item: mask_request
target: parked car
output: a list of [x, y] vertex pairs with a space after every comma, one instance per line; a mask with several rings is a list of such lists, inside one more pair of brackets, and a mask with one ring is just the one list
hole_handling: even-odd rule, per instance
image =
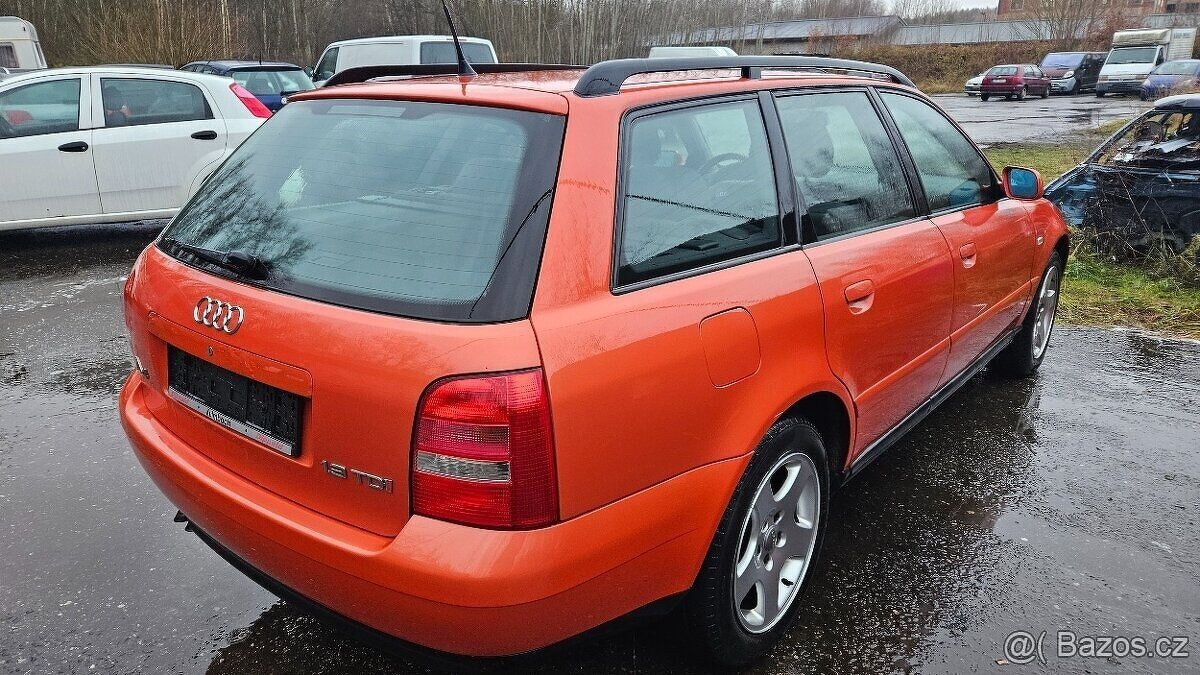
[[210, 74], [232, 78], [249, 91], [272, 112], [278, 111], [282, 106], [287, 96], [314, 88], [312, 80], [304, 69], [293, 64], [282, 62], [243, 61], [227, 60], [213, 60], [192, 62], [181, 67], [180, 70]]
[[271, 113], [238, 83], [213, 76], [169, 70], [141, 68], [92, 67], [44, 70], [13, 77], [0, 83], [0, 199], [0, 230], [83, 223], [114, 222], [171, 217], [196, 187]]
[[[661, 611], [681, 602], [695, 644], [723, 664], [745, 664], [778, 642], [796, 613], [830, 517], [830, 495], [985, 366], [1014, 376], [1032, 374], [1048, 352], [1068, 234], [1033, 170], [1008, 167], [999, 177], [970, 139], [902, 74], [884, 66], [825, 59], [757, 56], [719, 59], [739, 77], [686, 79], [696, 59], [630, 59], [528, 74], [484, 66], [469, 84], [452, 75], [352, 82], [299, 94], [226, 162], [136, 263], [124, 289], [134, 368], [120, 395], [120, 416], [138, 459], [196, 534], [238, 568], [285, 597], [316, 605], [371, 633], [463, 655], [503, 655], [535, 650], [639, 609]], [[669, 72], [674, 81], [624, 85], [640, 74]], [[762, 69], [792, 72], [761, 79]]]
[[1113, 35], [1113, 46], [1102, 68], [1096, 89], [1096, 97], [1102, 97], [1110, 93], [1139, 93], [1143, 82], [1155, 68], [1167, 61], [1188, 59], [1192, 57], [1197, 33], [1197, 28], [1164, 28], [1160, 29], [1141, 29], [1118, 31]]
[[1182, 253], [1200, 232], [1200, 93], [1160, 99], [1153, 108], [1129, 124], [1100, 146], [1079, 166], [1052, 183], [1046, 196], [1056, 203], [1070, 225], [1094, 231], [1108, 253], [1133, 257], [1165, 250], [1175, 254]]
[[1008, 99], [1024, 100], [1028, 95], [1036, 95], [1046, 99], [1050, 93], [1050, 80], [1038, 66], [1032, 64], [996, 65], [985, 73], [980, 96], [982, 102], [996, 96], [1003, 96]]
[[977, 96], [981, 93], [983, 80], [987, 73], [982, 73], [979, 75], [967, 80], [964, 86], [964, 92], [969, 96]]
[[[411, 35], [374, 37], [333, 42], [325, 49], [313, 70], [313, 81], [319, 87], [335, 74], [354, 67], [381, 65], [408, 65], [451, 64], [457, 63], [457, 56], [451, 35]], [[496, 51], [491, 41], [482, 38], [459, 37], [465, 57], [473, 64], [492, 64], [497, 62]]]
[[1200, 59], [1188, 59], [1167, 62], [1153, 70], [1143, 83], [1140, 94], [1141, 100], [1148, 100], [1160, 98], [1181, 90], [1187, 90], [1200, 91]]
[[1039, 68], [1051, 79], [1051, 93], [1075, 94], [1095, 89], [1101, 69], [1107, 56], [1106, 52], [1054, 52], [1046, 55]]

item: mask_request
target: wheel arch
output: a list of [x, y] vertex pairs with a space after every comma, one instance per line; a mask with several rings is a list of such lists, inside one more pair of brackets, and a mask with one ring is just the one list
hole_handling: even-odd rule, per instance
[[794, 403], [781, 416], [804, 419], [816, 426], [826, 447], [832, 486], [840, 484], [853, 435], [851, 414], [847, 403], [838, 395], [829, 391], [819, 391], [808, 394]]

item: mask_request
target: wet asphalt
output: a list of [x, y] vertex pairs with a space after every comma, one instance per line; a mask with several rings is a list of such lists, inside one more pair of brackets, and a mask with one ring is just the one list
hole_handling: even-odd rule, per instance
[[956, 94], [935, 96], [933, 100], [961, 124], [977, 143], [984, 145], [1003, 143], [1055, 143], [1092, 131], [1110, 122], [1130, 119], [1150, 108], [1154, 104], [1140, 101], [1137, 96], [1114, 95], [1098, 98], [1091, 94], [1072, 96], [1052, 96], [1048, 99], [1030, 98], [1024, 101], [1010, 101], [1003, 99], [994, 99], [984, 102], [977, 97]]
[[[1184, 673], [1200, 668], [1200, 346], [1126, 331], [1059, 327], [1041, 374], [1018, 382], [981, 374], [835, 498], [827, 541], [799, 619], [781, 645], [751, 673], [1034, 672]], [[144, 474], [127, 445], [114, 410], [118, 388], [130, 368], [119, 304], [122, 279], [139, 250], [151, 240], [158, 224], [0, 234], [0, 673], [156, 673], [271, 674], [420, 672], [431, 666], [378, 651], [270, 595], [245, 578], [170, 519], [175, 511]], [[539, 672], [696, 672], [704, 669], [668, 619], [591, 638], [488, 669]], [[1188, 637], [1191, 658], [1058, 658], [1053, 654], [1058, 630], [1096, 636]], [[1045, 632], [1045, 665], [1004, 665], [1005, 637], [1017, 630]]]

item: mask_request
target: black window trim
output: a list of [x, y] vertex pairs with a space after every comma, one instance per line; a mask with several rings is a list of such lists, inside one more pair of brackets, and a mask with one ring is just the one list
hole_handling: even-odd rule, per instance
[[[938, 106], [921, 97], [901, 89], [888, 87], [886, 88], [874, 88], [881, 114], [885, 117], [885, 123], [894, 133], [894, 139], [899, 145], [899, 150], [905, 159], [905, 163], [911, 175], [910, 183], [921, 196], [921, 201], [926, 218], [934, 218], [997, 203], [1007, 198], [1000, 179], [991, 163], [961, 126]], [[910, 151], [891, 113], [882, 97], [883, 93], [908, 97], [926, 105], [943, 117], [966, 139], [987, 168], [993, 179], [991, 194], [984, 194], [984, 198], [978, 203], [933, 210], [929, 208], [927, 196], [914, 160]]]
[[[782, 133], [773, 104], [768, 112], [763, 96], [770, 97], [767, 90], [726, 93], [659, 102], [630, 109], [623, 114], [620, 127], [617, 153], [613, 235], [611, 243], [609, 293], [616, 296], [680, 280], [710, 273], [800, 249], [794, 194], [789, 193], [781, 181], [781, 171], [790, 172], [783, 153]], [[624, 213], [626, 173], [628, 163], [630, 127], [634, 121], [651, 115], [696, 107], [733, 102], [756, 102], [763, 120], [775, 184], [776, 199], [779, 216], [781, 239], [771, 248], [627, 284], [618, 284], [620, 263], [620, 254], [624, 230]]]
[[778, 120], [778, 113], [775, 104], [776, 99], [804, 95], [816, 95], [828, 92], [833, 93], [861, 92], [866, 94], [882, 123], [902, 168], [914, 211], [914, 217], [822, 239], [818, 238], [811, 220], [807, 215], [807, 209], [792, 172], [790, 156], [787, 152], [785, 139], [780, 138], [785, 152], [784, 166], [797, 208], [797, 216], [802, 225], [803, 247], [807, 248], [842, 241], [858, 236], [912, 224], [926, 219], [928, 210], [923, 191], [915, 181], [916, 175], [905, 148], [898, 145], [898, 134], [894, 133], [890, 117], [884, 115], [881, 104], [874, 92], [875, 87], [848, 85], [844, 86], [823, 86], [793, 87], [770, 90], [772, 107]]

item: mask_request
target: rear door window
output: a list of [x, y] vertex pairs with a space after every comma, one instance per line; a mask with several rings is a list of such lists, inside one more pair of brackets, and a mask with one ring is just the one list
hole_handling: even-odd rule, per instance
[[564, 124], [561, 116], [483, 107], [403, 101], [322, 100], [297, 102], [284, 107], [230, 157], [209, 179], [166, 230], [158, 246], [186, 262], [221, 275], [171, 244], [170, 240], [221, 251], [241, 251], [261, 258], [270, 271], [261, 285], [292, 294], [346, 306], [424, 319], [464, 322], [509, 321], [528, 315], [558, 163]]
[[0, 138], [49, 134], [78, 131], [79, 123], [81, 80], [76, 78], [34, 83], [0, 93]]
[[133, 78], [101, 78], [101, 91], [105, 114], [105, 127], [112, 127], [145, 125], [210, 119], [213, 115], [206, 99], [199, 87], [188, 83], [164, 80]]
[[881, 93], [915, 164], [931, 211], [936, 212], [966, 207], [992, 201], [997, 194], [995, 175], [990, 166], [973, 144], [943, 115], [928, 104], [910, 96], [888, 93]]
[[617, 285], [625, 285], [685, 271], [771, 249], [781, 243], [778, 199], [764, 122], [756, 99], [700, 105], [637, 117], [629, 124], [623, 139], [624, 183], [621, 232], [617, 269]]
[[805, 205], [807, 215], [819, 239], [826, 239], [914, 218], [916, 214], [898, 155], [866, 92], [839, 92], [783, 96], [777, 102], [794, 177]]

